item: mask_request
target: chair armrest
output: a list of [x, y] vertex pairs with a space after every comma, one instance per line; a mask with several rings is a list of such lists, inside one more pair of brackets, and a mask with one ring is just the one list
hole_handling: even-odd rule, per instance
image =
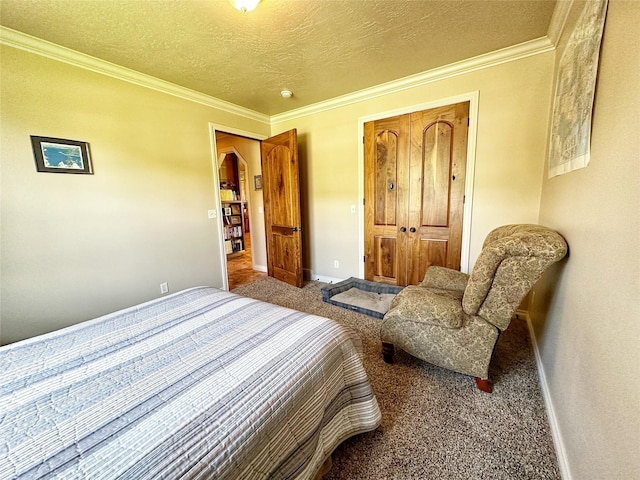
[[406, 321], [429, 324], [447, 328], [461, 328], [464, 319], [461, 301], [445, 294], [440, 294], [433, 292], [426, 288], [419, 286], [407, 286], [393, 300], [390, 309], [385, 316], [385, 320], [392, 318], [397, 318]]
[[424, 287], [435, 288], [450, 290], [454, 290], [463, 292], [466, 288], [469, 277], [470, 276], [459, 271], [437, 266], [430, 266], [427, 270], [424, 278], [420, 285]]

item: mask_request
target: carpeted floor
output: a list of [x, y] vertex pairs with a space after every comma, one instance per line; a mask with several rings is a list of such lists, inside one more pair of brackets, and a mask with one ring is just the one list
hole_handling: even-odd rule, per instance
[[535, 361], [524, 321], [514, 320], [498, 342], [491, 365], [490, 376], [495, 391], [489, 395], [478, 390], [473, 379], [423, 362], [400, 351], [396, 353], [393, 365], [385, 364], [382, 359], [379, 337], [380, 320], [322, 302], [321, 283], [312, 281], [300, 290], [269, 277], [232, 290], [239, 294], [330, 318], [355, 329], [363, 339], [365, 367], [382, 412], [382, 424], [377, 430], [350, 438], [337, 448], [333, 455], [333, 467], [323, 480], [486, 479], [560, 479], [559, 472], [549, 426], [539, 385]]

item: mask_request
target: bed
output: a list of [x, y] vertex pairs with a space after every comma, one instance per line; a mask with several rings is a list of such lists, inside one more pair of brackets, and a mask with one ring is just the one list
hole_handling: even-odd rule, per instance
[[357, 334], [331, 320], [280, 307], [209, 287], [196, 287], [54, 332], [0, 347], [0, 478], [167, 479], [312, 479], [336, 446], [350, 436], [375, 429], [380, 424], [380, 412], [362, 365], [362, 344]]

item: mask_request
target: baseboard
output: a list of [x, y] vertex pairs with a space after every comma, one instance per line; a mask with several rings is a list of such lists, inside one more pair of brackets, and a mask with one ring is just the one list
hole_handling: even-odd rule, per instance
[[268, 272], [267, 266], [265, 265], [252, 265], [252, 269], [256, 271], [265, 272], [265, 273]]
[[318, 281], [320, 282], [332, 284], [333, 283], [338, 283], [346, 279], [343, 278], [337, 278], [320, 275], [314, 273], [309, 270], [305, 269], [304, 272], [304, 278], [308, 280]]
[[559, 467], [561, 479], [566, 480], [572, 480], [568, 464], [566, 452], [560, 429], [549, 391], [549, 388], [541, 358], [535, 334], [529, 313], [525, 310], [516, 310], [516, 317], [526, 321], [530, 336], [537, 367], [540, 385], [547, 413]]

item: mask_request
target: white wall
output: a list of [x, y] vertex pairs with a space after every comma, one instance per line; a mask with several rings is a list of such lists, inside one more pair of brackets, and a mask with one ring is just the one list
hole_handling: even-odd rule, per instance
[[[171, 292], [198, 285], [222, 286], [218, 223], [207, 218], [207, 210], [215, 207], [209, 121], [268, 135], [269, 125], [231, 114], [2, 45], [2, 92], [0, 107], [1, 201], [0, 342], [7, 343], [65, 326], [160, 296], [159, 283], [168, 282]], [[36, 173], [29, 135], [57, 137], [89, 142], [95, 175]]]
[[[602, 47], [592, 127], [591, 161], [588, 167], [543, 181], [539, 222], [556, 228], [567, 238], [570, 251], [568, 258], [535, 288], [536, 296], [530, 310], [546, 379], [564, 455], [561, 459], [568, 480], [640, 479], [640, 125], [640, 2], [610, 0]], [[583, 2], [575, 2], [565, 29], [564, 42], [582, 8]], [[564, 45], [561, 40], [557, 57], [562, 54]]]

